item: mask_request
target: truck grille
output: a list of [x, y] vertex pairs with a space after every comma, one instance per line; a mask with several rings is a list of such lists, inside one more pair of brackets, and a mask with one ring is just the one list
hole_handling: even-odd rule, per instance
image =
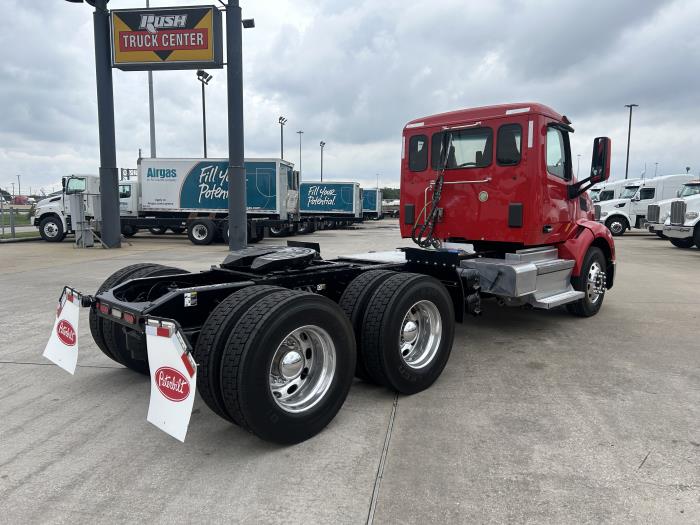
[[685, 222], [686, 202], [682, 201], [673, 201], [671, 205], [670, 224], [681, 225]]
[[660, 215], [660, 206], [655, 204], [648, 205], [647, 216], [647, 221], [653, 223], [658, 223]]
[[595, 220], [599, 220], [601, 216], [601, 206], [599, 205], [594, 205], [594, 216]]

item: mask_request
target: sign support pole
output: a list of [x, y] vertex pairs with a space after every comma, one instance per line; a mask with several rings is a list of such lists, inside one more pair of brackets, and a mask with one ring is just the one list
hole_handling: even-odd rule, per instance
[[107, 8], [107, 0], [95, 0], [94, 29], [97, 95], [100, 160], [99, 177], [100, 175], [101, 237], [103, 244], [108, 248], [121, 248], [121, 236], [119, 202], [118, 185], [118, 172], [116, 164], [116, 154], [113, 91], [111, 64], [109, 20], [109, 12]]
[[229, 0], [226, 10], [227, 83], [228, 113], [228, 138], [229, 160], [228, 172], [229, 182], [229, 250], [236, 250], [246, 248], [247, 242], [246, 185], [244, 163], [243, 91], [242, 80], [242, 30], [241, 9], [238, 0]]

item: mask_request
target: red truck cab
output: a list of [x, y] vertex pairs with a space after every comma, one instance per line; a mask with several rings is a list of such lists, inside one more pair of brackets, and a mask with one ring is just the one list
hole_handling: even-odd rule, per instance
[[[528, 102], [465, 109], [412, 120], [404, 127], [401, 172], [401, 200], [400, 221], [402, 237], [415, 236], [416, 226], [423, 225], [432, 206], [436, 181], [442, 174], [442, 184], [433, 236], [443, 242], [472, 243], [477, 251], [508, 251], [540, 246], [557, 246], [561, 257], [576, 259], [573, 275], [578, 275], [581, 260], [592, 243], [596, 244], [605, 254], [610, 267], [614, 267], [614, 243], [608, 232], [593, 220], [592, 204], [574, 175], [569, 135], [574, 131], [568, 118], [542, 104]], [[599, 155], [606, 148], [602, 172], [583, 182], [607, 177], [609, 173], [610, 140], [602, 138], [596, 141]], [[612, 270], [607, 272], [610, 286], [613, 278]]]

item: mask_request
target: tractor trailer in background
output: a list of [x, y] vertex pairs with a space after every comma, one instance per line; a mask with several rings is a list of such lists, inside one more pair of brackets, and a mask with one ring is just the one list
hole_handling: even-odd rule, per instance
[[379, 188], [368, 188], [362, 190], [362, 204], [363, 218], [378, 220], [383, 218], [382, 202], [383, 200], [383, 191]]
[[[136, 178], [123, 180], [119, 184], [121, 226], [123, 234], [128, 237], [143, 229], [160, 232], [170, 229], [177, 233], [186, 231], [193, 244], [209, 244], [218, 238], [228, 241], [228, 159], [183, 159], [145, 158], [139, 160]], [[264, 237], [265, 228], [271, 231], [288, 229], [300, 221], [298, 196], [299, 180], [292, 164], [280, 159], [245, 159], [248, 242], [256, 242]], [[86, 219], [95, 218], [94, 211], [99, 209], [99, 177], [89, 175], [64, 177], [63, 183], [64, 189], [63, 195], [40, 202], [36, 209], [34, 223], [46, 241], [60, 241], [71, 229], [70, 213], [65, 196], [72, 193], [84, 193], [86, 206]]]
[[[91, 334], [100, 350], [111, 359], [135, 371], [150, 375], [153, 386], [173, 390], [177, 400], [195, 393], [184, 374], [174, 387], [147, 358], [157, 336], [180, 341], [175, 361], [195, 361], [196, 390], [214, 413], [268, 441], [296, 444], [318, 433], [332, 420], [343, 404], [355, 376], [409, 396], [430, 387], [440, 376], [449, 359], [457, 323], [481, 312], [481, 301], [494, 300], [505, 306], [550, 309], [564, 305], [575, 316], [589, 317], [598, 313], [615, 277], [615, 245], [609, 229], [592, 219], [591, 201], [583, 192], [609, 177], [611, 144], [605, 136], [594, 139], [590, 177], [578, 182], [574, 174], [569, 136], [574, 131], [568, 118], [543, 105], [531, 102], [468, 109], [414, 119], [404, 127], [402, 135], [400, 228], [402, 237], [411, 239], [419, 246], [393, 251], [355, 254], [324, 261], [318, 244], [296, 242], [287, 247], [259, 245], [229, 252], [222, 263], [198, 273], [155, 264], [130, 265], [109, 276], [93, 296], [65, 288], [63, 298], [77, 299], [89, 312]], [[302, 183], [301, 210], [360, 218], [359, 185], [333, 183]]]
[[356, 222], [361, 222], [363, 218], [362, 205], [362, 196], [359, 182], [317, 182], [305, 181], [300, 183], [299, 190], [299, 206], [300, 216], [308, 221], [318, 221], [325, 228], [343, 227]]

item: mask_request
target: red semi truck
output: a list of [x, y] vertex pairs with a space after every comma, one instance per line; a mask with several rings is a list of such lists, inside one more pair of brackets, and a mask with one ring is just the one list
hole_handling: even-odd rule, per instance
[[[455, 323], [480, 312], [481, 301], [493, 299], [507, 305], [548, 309], [564, 305], [577, 317], [597, 314], [615, 277], [615, 248], [608, 229], [591, 219], [592, 206], [584, 190], [609, 177], [610, 139], [595, 138], [590, 177], [578, 182], [573, 175], [569, 136], [573, 131], [570, 120], [542, 104], [524, 103], [470, 109], [413, 120], [404, 127], [401, 172], [401, 234], [420, 246], [391, 252], [351, 255], [328, 261], [321, 259], [318, 244], [291, 242], [287, 247], [260, 245], [229, 253], [222, 264], [197, 274], [155, 264], [130, 265], [109, 277], [93, 296], [80, 295], [81, 305], [89, 307], [90, 327], [95, 342], [108, 357], [151, 378], [161, 391], [177, 384], [176, 400], [192, 395], [184, 372], [174, 381], [149, 368], [147, 334], [174, 331], [197, 368], [196, 389], [213, 412], [265, 439], [283, 443], [299, 442], [320, 432], [341, 408], [355, 375], [407, 395], [427, 389], [440, 375], [451, 353]], [[63, 294], [76, 297], [69, 288]]]

